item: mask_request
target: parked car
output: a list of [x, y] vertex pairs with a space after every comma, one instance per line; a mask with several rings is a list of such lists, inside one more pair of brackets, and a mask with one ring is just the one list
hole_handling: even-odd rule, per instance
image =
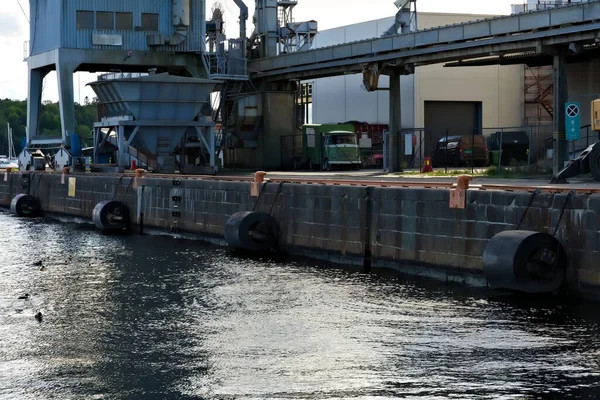
[[376, 154], [364, 155], [363, 156], [363, 167], [368, 168], [383, 168], [383, 165], [384, 157], [382, 153], [374, 153]]
[[477, 167], [481, 167], [487, 165], [488, 155], [488, 147], [485, 138], [481, 135], [463, 135], [459, 136], [444, 136], [437, 142], [432, 151], [431, 159], [433, 167], [449, 166], [459, 167], [472, 164]]

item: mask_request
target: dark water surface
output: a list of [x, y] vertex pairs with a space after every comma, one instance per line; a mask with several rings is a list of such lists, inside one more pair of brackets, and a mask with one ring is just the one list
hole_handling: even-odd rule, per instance
[[[444, 399], [600, 398], [600, 324], [593, 318], [598, 307], [527, 304], [481, 291], [326, 268], [304, 261], [275, 262], [243, 259], [199, 242], [158, 236], [103, 237], [90, 225], [20, 220], [0, 211], [0, 399], [163, 399], [167, 398], [206, 399], [389, 399], [393, 398]], [[43, 259], [46, 271], [30, 264]], [[40, 310], [44, 317], [40, 323], [33, 316]], [[31, 295], [29, 300], [17, 299], [26, 293]]]

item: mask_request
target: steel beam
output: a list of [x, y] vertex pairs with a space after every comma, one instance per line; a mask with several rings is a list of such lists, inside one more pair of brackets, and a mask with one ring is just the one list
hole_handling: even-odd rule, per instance
[[554, 97], [553, 130], [554, 134], [553, 141], [553, 173], [555, 176], [563, 169], [568, 158], [568, 144], [566, 140], [565, 115], [565, 104], [568, 100], [568, 90], [567, 71], [565, 57], [565, 51], [560, 51], [562, 52], [554, 57], [553, 67], [554, 93]]
[[267, 58], [256, 62], [257, 70], [272, 69], [277, 66], [290, 66], [298, 64], [312, 58], [309, 62], [318, 62], [349, 57], [365, 56], [402, 49], [413, 49], [423, 47], [436, 47], [450, 43], [462, 43], [487, 39], [502, 39], [511, 40], [523, 34], [537, 33], [542, 35], [565, 26], [572, 25], [576, 28], [588, 25], [597, 22], [600, 18], [600, 2], [596, 0], [583, 3], [579, 3], [564, 7], [559, 7], [540, 11], [486, 19], [416, 31], [411, 33], [359, 41], [315, 49], [299, 54], [289, 54], [282, 56]]
[[[572, 42], [593, 43], [596, 39], [596, 32], [580, 32], [570, 27], [563, 30], [561, 36], [548, 37], [543, 40], [535, 37], [527, 38], [539, 34], [525, 35], [520, 35], [521, 41], [516, 40], [499, 42], [484, 40], [474, 43], [465, 43], [463, 48], [452, 46], [441, 46], [416, 50], [400, 51], [381, 55], [358, 58], [341, 59], [333, 61], [281, 68], [282, 69], [255, 72], [254, 78], [268, 78], [272, 80], [305, 79], [339, 75], [341, 71], [357, 70], [358, 64], [380, 62], [401, 59], [407, 64], [411, 63], [420, 66], [460, 60], [465, 60], [486, 57], [492, 54], [507, 54], [529, 52], [535, 52], [541, 40], [547, 46], [565, 45]], [[593, 29], [600, 30], [600, 23], [594, 24]], [[563, 33], [568, 29], [569, 33]], [[539, 56], [547, 56], [543, 54]]]
[[216, 171], [216, 166], [215, 153], [216, 155], [215, 146], [215, 142], [214, 127], [207, 127], [208, 133], [208, 140], [205, 138], [203, 130], [199, 127], [195, 127], [197, 133], [202, 143], [205, 147], [209, 155], [209, 166]]
[[117, 165], [124, 167], [126, 167], [129, 165], [125, 161], [126, 147], [127, 147], [127, 152], [128, 154], [129, 145], [126, 146], [125, 132], [124, 126], [118, 126], [117, 129], [118, 151], [117, 160]]
[[41, 113], [41, 107], [43, 83], [43, 79], [47, 75], [47, 71], [36, 69], [29, 69], [27, 115], [27, 125], [26, 134], [28, 147], [32, 142], [32, 138], [38, 136], [39, 120]]
[[130, 143], [132, 143], [136, 136], [139, 131], [140, 127], [139, 125], [136, 125], [133, 131], [127, 140], [127, 144], [129, 147]]
[[61, 127], [63, 142], [63, 146], [68, 146], [70, 137], [76, 134], [75, 129], [75, 113], [74, 106], [75, 102], [74, 95], [74, 72], [79, 65], [76, 61], [72, 61], [69, 59], [63, 60], [63, 58], [60, 54], [56, 64], [57, 68], [57, 80], [59, 92], [59, 107], [61, 123]]
[[30, 140], [28, 144], [34, 145], [38, 145], [42, 146], [47, 145], [62, 145], [62, 137], [58, 137], [38, 136], [33, 136], [35, 137], [30, 137]]
[[[433, 30], [415, 32], [414, 34], [399, 35], [391, 38], [375, 39], [263, 59], [249, 62], [249, 70], [253, 71], [252, 78], [289, 79], [304, 79], [316, 76], [333, 76], [334, 72], [328, 75], [323, 71], [329, 68], [334, 69], [355, 64], [387, 61], [400, 58], [409, 63], [424, 65], [487, 56], [491, 53], [499, 54], [513, 52], [536, 51], [544, 46], [553, 46], [559, 44], [579, 43], [586, 42], [592, 43], [597, 39], [600, 25], [597, 21], [600, 17], [600, 2], [593, 2], [595, 9], [587, 14], [589, 19], [572, 26], [555, 25], [541, 31], [533, 30], [500, 36], [483, 36], [453, 41], [447, 36], [441, 41], [429, 44], [415, 43], [406, 39], [408, 36]], [[440, 38], [445, 37], [437, 32]], [[579, 5], [570, 7], [583, 7]]]
[[402, 147], [401, 128], [401, 85], [400, 74], [398, 70], [395, 70], [390, 74], [389, 81], [390, 88], [389, 93], [389, 148], [390, 159], [387, 164], [389, 165], [389, 172], [401, 172], [402, 170], [401, 154], [403, 154], [401, 147]]

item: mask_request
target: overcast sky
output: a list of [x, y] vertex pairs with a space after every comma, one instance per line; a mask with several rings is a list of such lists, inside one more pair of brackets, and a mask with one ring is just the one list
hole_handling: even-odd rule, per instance
[[[25, 99], [27, 95], [27, 65], [23, 60], [25, 41], [29, 40], [28, 18], [29, 10], [28, 0], [1, 0], [3, 6], [0, 10], [0, 53], [2, 57], [0, 80], [0, 98]], [[297, 21], [316, 19], [321, 30], [359, 22], [393, 16], [396, 11], [393, 0], [371, 0], [366, 2], [362, 0], [300, 0], [294, 11], [294, 16]], [[521, 3], [525, 0], [418, 0], [418, 11], [482, 14], [510, 14], [510, 4]], [[238, 32], [237, 23], [238, 9], [233, 0], [220, 0], [226, 11], [226, 32], [230, 35]], [[75, 101], [83, 101], [86, 95], [92, 97], [94, 93], [84, 85], [94, 79], [96, 75], [86, 74], [78, 74], [75, 78]], [[43, 100], [57, 101], [58, 97], [55, 74], [50, 74], [46, 79]], [[252, 17], [255, 1], [245, 0], [248, 6]], [[215, 1], [207, 0], [207, 8], [210, 10]], [[26, 17], [18, 4], [22, 4]]]

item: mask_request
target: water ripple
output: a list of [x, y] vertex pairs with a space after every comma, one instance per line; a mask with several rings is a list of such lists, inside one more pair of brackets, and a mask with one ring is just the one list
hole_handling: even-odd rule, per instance
[[[594, 397], [600, 394], [600, 346], [596, 339], [600, 330], [593, 307], [524, 302], [508, 297], [470, 289], [327, 268], [308, 261], [247, 259], [198, 242], [161, 236], [114, 237], [101, 235], [89, 224], [18, 219], [0, 211], [0, 373], [0, 398], [15, 399], [87, 398], [276, 399], [436, 399], [463, 398], [476, 399], [571, 398]], [[44, 315], [41, 323], [33, 317], [38, 311]], [[46, 270], [33, 263], [42, 260]]]

